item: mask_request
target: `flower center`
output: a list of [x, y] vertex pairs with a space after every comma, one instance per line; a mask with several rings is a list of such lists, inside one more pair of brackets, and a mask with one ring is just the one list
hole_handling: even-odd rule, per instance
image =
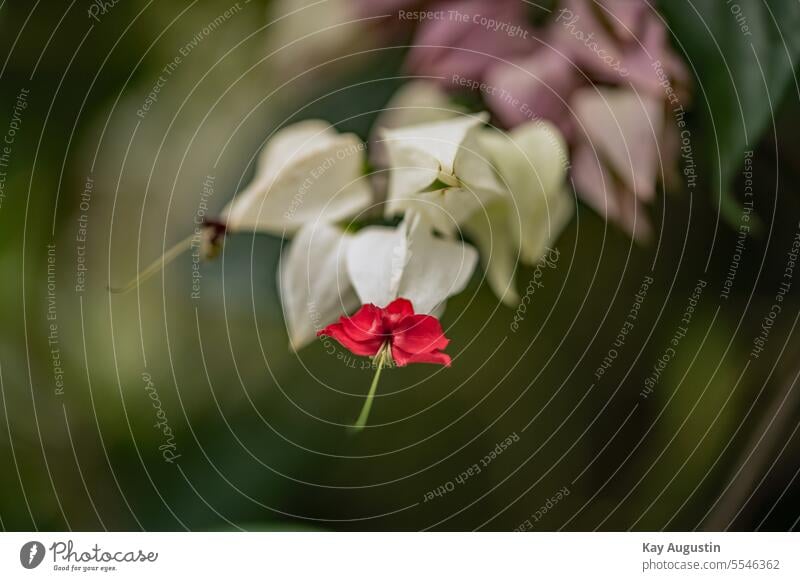
[[460, 183], [459, 179], [455, 176], [445, 172], [439, 171], [437, 179], [444, 184], [450, 187], [459, 187]]

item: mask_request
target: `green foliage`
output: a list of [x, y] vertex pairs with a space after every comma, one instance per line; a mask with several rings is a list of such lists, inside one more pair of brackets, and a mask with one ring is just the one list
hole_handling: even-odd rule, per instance
[[719, 199], [720, 210], [731, 223], [739, 223], [738, 203], [729, 191], [731, 181], [741, 166], [745, 151], [754, 149], [776, 113], [782, 97], [791, 83], [800, 53], [800, 37], [796, 32], [800, 26], [800, 4], [793, 0], [725, 2], [718, 0], [668, 0], [660, 4], [674, 38], [677, 51], [683, 56], [695, 78], [695, 108], [702, 114], [697, 125], [697, 135], [701, 136], [706, 167], [713, 167], [713, 191]]

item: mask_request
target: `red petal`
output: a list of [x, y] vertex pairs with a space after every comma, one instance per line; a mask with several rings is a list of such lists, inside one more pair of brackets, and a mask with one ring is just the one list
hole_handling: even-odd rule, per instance
[[392, 333], [392, 344], [409, 353], [427, 353], [446, 348], [449, 341], [444, 335], [439, 319], [429, 315], [413, 315], [402, 320]]
[[392, 356], [396, 365], [400, 367], [406, 366], [410, 363], [430, 363], [443, 365], [449, 367], [451, 364], [451, 357], [445, 353], [432, 351], [425, 353], [409, 353], [393, 345], [392, 348]]
[[344, 331], [352, 339], [359, 342], [371, 342], [377, 339], [383, 339], [384, 332], [381, 309], [372, 304], [365, 304], [351, 317], [343, 317], [339, 319]]
[[398, 366], [404, 366], [410, 363], [430, 363], [451, 366], [451, 357], [440, 351], [448, 345], [449, 341], [444, 335], [439, 319], [429, 315], [415, 315], [410, 300], [399, 298], [382, 309], [372, 304], [363, 305], [352, 317], [341, 317], [339, 323], [333, 324], [318, 332], [318, 336], [330, 336], [356, 355], [363, 356], [375, 356], [386, 341], [391, 338], [393, 359]]
[[398, 298], [382, 309], [384, 322], [390, 332], [400, 321], [407, 317], [414, 315], [414, 311], [412, 303], [408, 299]]
[[[343, 323], [337, 323], [328, 326], [317, 333], [318, 336], [327, 336], [333, 338], [346, 348], [356, 355], [363, 356], [375, 356], [384, 342], [383, 338], [379, 337], [369, 341], [356, 341], [344, 330]], [[343, 316], [342, 321], [347, 321]]]

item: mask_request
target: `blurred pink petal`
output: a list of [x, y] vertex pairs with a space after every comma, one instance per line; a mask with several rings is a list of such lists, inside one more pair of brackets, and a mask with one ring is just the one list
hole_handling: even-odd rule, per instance
[[653, 64], [661, 58], [667, 45], [666, 32], [661, 23], [648, 17], [637, 32], [638, 36], [625, 47], [624, 58], [624, 64], [629, 73], [629, 80], [632, 86], [638, 90], [650, 93], [652, 95], [663, 95], [664, 90]]
[[[674, 180], [680, 142], [672, 119], [667, 117], [668, 83], [681, 103], [688, 99], [690, 76], [683, 62], [674, 54], [663, 21], [652, 5], [642, 0], [560, 0], [545, 28], [535, 31], [528, 25], [525, 3], [519, 0], [459, 0], [452, 2], [427, 2], [424, 8], [467, 15], [464, 19], [450, 17], [421, 23], [406, 65], [412, 73], [441, 77], [451, 88], [454, 75], [487, 84], [481, 91], [489, 107], [503, 125], [513, 127], [539, 117], [554, 122], [569, 142], [572, 150], [572, 173], [579, 193], [600, 212], [619, 223], [641, 241], [651, 233], [642, 203], [654, 200], [658, 180]], [[519, 27], [520, 34], [507, 34], [475, 21], [476, 16]], [[373, 5], [398, 11], [400, 4], [422, 6], [408, 1], [380, 0]]]
[[487, 68], [500, 62], [528, 52], [532, 47], [531, 30], [527, 23], [526, 4], [517, 0], [496, 0], [489, 2], [482, 0], [460, 0], [432, 7], [440, 9], [444, 17], [423, 22], [420, 26], [406, 64], [409, 71], [416, 74], [442, 77], [445, 83], [451, 83], [454, 75], [473, 80], [481, 80]]
[[613, 30], [613, 34], [621, 41], [626, 42], [636, 39], [636, 31], [640, 29], [641, 23], [652, 13], [652, 9], [643, 0], [606, 0], [597, 5], [597, 10], [608, 23]]
[[573, 121], [569, 106], [570, 95], [582, 84], [581, 78], [571, 62], [564, 56], [546, 46], [541, 46], [534, 54], [518, 60], [492, 67], [487, 74], [487, 83], [499, 89], [486, 95], [487, 103], [504, 125], [512, 127], [535, 118], [542, 118], [552, 121], [569, 140], [572, 131]]
[[660, 164], [660, 146], [663, 134], [665, 113], [662, 102], [646, 95], [623, 89], [587, 88], [577, 92], [573, 100], [576, 114], [587, 139], [592, 143], [613, 174], [644, 201], [651, 202], [655, 194], [655, 185]]
[[623, 89], [587, 88], [576, 92], [574, 99], [575, 110], [582, 130], [573, 151], [573, 178], [585, 200], [598, 210], [617, 222], [639, 241], [650, 236], [650, 225], [642, 204], [653, 200], [657, 181], [661, 174], [662, 162], [660, 148], [664, 147], [665, 113], [663, 104], [660, 100]]
[[681, 62], [673, 57], [664, 25], [657, 13], [645, 3], [631, 0], [605, 0], [596, 4], [594, 0], [566, 0], [561, 10], [557, 12], [549, 29], [555, 45], [562, 47], [573, 55], [580, 67], [596, 81], [626, 86], [630, 84], [634, 89], [655, 95], [664, 93], [654, 63], [661, 60], [667, 75], [677, 77], [683, 83], [687, 78]]
[[[570, 142], [572, 151], [572, 175], [580, 195], [600, 213], [619, 224], [639, 240], [648, 238], [652, 232], [642, 203], [654, 200], [657, 181], [674, 179], [678, 150], [676, 130], [671, 120], [667, 123], [665, 100], [669, 97], [663, 84], [665, 75], [680, 99], [685, 99], [689, 76], [683, 64], [672, 52], [665, 28], [657, 13], [644, 2], [625, 0], [563, 0], [544, 33], [547, 43], [528, 56], [514, 61], [520, 67], [497, 65], [486, 74], [491, 83], [507, 90], [510, 95], [524, 103], [535, 103], [529, 109], [557, 124]], [[487, 100], [501, 121], [512, 126], [527, 120], [511, 100], [490, 96]], [[593, 88], [597, 81], [605, 86]]]
[[612, 83], [624, 82], [627, 72], [625, 67], [623, 47], [613, 35], [611, 29], [601, 20], [598, 11], [592, 8], [593, 0], [565, 0], [560, 9], [555, 11], [554, 18], [548, 28], [550, 43], [566, 54], [577, 63], [578, 67], [595, 80]]
[[572, 174], [579, 191], [584, 199], [603, 215], [619, 224], [637, 240], [642, 241], [651, 237], [651, 227], [642, 202], [652, 201], [660, 166], [659, 149], [664, 131], [665, 110], [661, 101], [626, 89], [588, 88], [576, 92], [573, 100], [577, 119], [581, 126], [573, 146]]
[[599, 153], [593, 149], [592, 144], [587, 140], [578, 142], [574, 147], [571, 160], [572, 164], [572, 175], [577, 190], [585, 202], [591, 206], [605, 219], [616, 223], [639, 242], [644, 242], [651, 238], [652, 230], [644, 207], [633, 192], [628, 189], [610, 173], [605, 165], [598, 157]]

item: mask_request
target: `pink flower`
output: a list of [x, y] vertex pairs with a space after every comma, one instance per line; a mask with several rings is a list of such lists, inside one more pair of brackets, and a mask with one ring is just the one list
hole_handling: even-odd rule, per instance
[[[565, 135], [571, 146], [572, 175], [580, 195], [602, 215], [616, 222], [639, 240], [649, 238], [651, 229], [643, 207], [655, 197], [655, 187], [662, 173], [665, 181], [671, 179], [677, 155], [676, 126], [667, 119], [667, 99], [682, 99], [689, 74], [671, 51], [664, 26], [656, 12], [645, 3], [626, 0], [565, 0], [542, 36], [545, 44], [523, 58], [489, 69], [486, 83], [505, 88], [505, 93], [487, 95], [488, 104], [503, 123], [514, 126], [537, 116], [553, 121]], [[670, 97], [666, 86], [675, 91]]]
[[574, 91], [587, 83], [577, 70], [571, 70], [575, 65], [569, 62], [564, 54], [546, 46], [536, 47], [529, 55], [511, 62], [499, 64], [489, 70], [486, 76], [486, 83], [492, 87], [498, 87], [503, 90], [488, 92], [485, 96], [488, 106], [501, 123], [508, 127], [515, 127], [536, 118], [546, 119], [554, 123], [568, 140], [572, 137], [574, 125], [569, 100]]
[[447, 85], [451, 85], [455, 76], [472, 81], [482, 79], [486, 69], [504, 60], [525, 54], [532, 47], [531, 31], [526, 18], [526, 4], [518, 0], [460, 0], [453, 2], [435, 3], [428, 8], [438, 16], [422, 23], [417, 33], [405, 67], [412, 73], [430, 76], [443, 77], [442, 82]]
[[588, 88], [577, 90], [571, 101], [580, 130], [575, 133], [572, 146], [572, 173], [575, 184], [583, 199], [601, 215], [616, 222], [637, 240], [648, 240], [653, 233], [643, 205], [654, 200], [659, 168], [669, 165], [662, 157], [670, 150], [663, 139], [670, 125], [666, 122], [663, 102], [655, 97], [620, 88]]
[[[536, 30], [527, 25], [526, 3], [519, 0], [460, 0], [456, 2], [426, 2], [426, 9], [468, 15], [460, 19], [449, 17], [421, 22], [406, 66], [415, 74], [443, 77], [452, 89], [454, 76], [485, 83], [483, 96], [499, 122], [511, 128], [541, 117], [554, 123], [569, 142], [572, 160], [572, 174], [580, 195], [601, 214], [617, 222], [639, 240], [649, 237], [650, 229], [643, 207], [654, 199], [657, 181], [672, 179], [678, 151], [676, 124], [667, 118], [669, 106], [684, 102], [690, 75], [671, 49], [665, 27], [657, 12], [648, 3], [637, 0], [561, 0], [544, 29]], [[482, 25], [482, 17], [492, 18], [501, 28]], [[520, 34], [506, 34], [515, 26]]]

